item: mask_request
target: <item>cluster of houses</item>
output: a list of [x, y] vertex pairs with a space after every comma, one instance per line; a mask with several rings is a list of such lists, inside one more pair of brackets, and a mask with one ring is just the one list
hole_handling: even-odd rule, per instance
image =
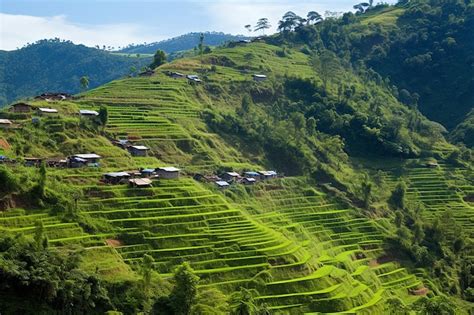
[[[32, 106], [32, 105], [25, 103], [21, 102], [12, 105], [9, 110], [14, 113], [23, 113], [28, 114], [34, 112], [38, 115], [42, 116], [46, 116], [50, 115], [53, 116], [58, 114], [58, 110], [52, 108]], [[96, 111], [92, 110], [79, 110], [79, 111], [78, 115], [88, 117], [86, 116], [93, 117], [97, 116], [100, 114]]]
[[[191, 84], [196, 83], [201, 83], [202, 81], [199, 77], [198, 75], [193, 75], [195, 74], [190, 75], [186, 75], [178, 72], [174, 72], [168, 71], [165, 73], [170, 77], [176, 79], [182, 79], [186, 78]], [[253, 74], [252, 76], [253, 80], [258, 82], [261, 81], [265, 81], [267, 78], [267, 76], [263, 74]]]
[[31, 157], [27, 157], [23, 158], [25, 166], [38, 167], [44, 162], [46, 166], [50, 167], [67, 168], [95, 167], [99, 167], [101, 165], [99, 163], [102, 158], [101, 156], [94, 153], [87, 153], [85, 154], [78, 154], [72, 155], [66, 158], [45, 158]]
[[219, 188], [224, 189], [229, 187], [234, 184], [252, 185], [259, 181], [266, 180], [278, 177], [277, 172], [273, 171], [247, 171], [242, 174], [236, 172], [230, 171], [224, 173], [219, 176], [215, 175], [208, 175], [196, 174], [193, 178], [198, 181], [205, 182], [213, 182]]
[[103, 174], [101, 181], [106, 184], [110, 184], [114, 185], [121, 184], [127, 184], [131, 187], [140, 188], [146, 187], [150, 187], [153, 185], [153, 181], [159, 179], [175, 179], [179, 177], [180, 173], [180, 169], [171, 166], [169, 167], [162, 167], [146, 169], [140, 169], [137, 171], [126, 171], [112, 172]]

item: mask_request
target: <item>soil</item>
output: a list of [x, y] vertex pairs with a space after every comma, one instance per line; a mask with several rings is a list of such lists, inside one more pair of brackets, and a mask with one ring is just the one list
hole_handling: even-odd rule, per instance
[[120, 240], [112, 239], [106, 239], [106, 241], [107, 245], [108, 245], [115, 248], [123, 245], [123, 244]]

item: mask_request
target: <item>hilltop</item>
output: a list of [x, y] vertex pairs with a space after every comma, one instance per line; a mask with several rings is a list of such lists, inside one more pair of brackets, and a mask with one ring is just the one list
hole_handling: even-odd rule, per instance
[[136, 58], [136, 56], [121, 56], [105, 51], [80, 45], [75, 45], [70, 41], [52, 40], [42, 40], [17, 50], [0, 52], [0, 68], [3, 74], [0, 79], [0, 107], [20, 98], [29, 97], [46, 92], [61, 92], [76, 93], [82, 90], [79, 81], [82, 76], [89, 76], [89, 88], [93, 88], [110, 81], [131, 73], [130, 69], [134, 66], [136, 72], [150, 63], [151, 58]]
[[[178, 59], [157, 68], [147, 77], [122, 78], [62, 101], [37, 100], [29, 102], [31, 113], [3, 110], [1, 118], [11, 120], [13, 125], [0, 130], [1, 154], [11, 161], [0, 167], [0, 179], [8, 184], [0, 190], [0, 266], [1, 270], [0, 307], [8, 312], [71, 312], [99, 313], [114, 310], [129, 314], [141, 311], [160, 314], [185, 312], [223, 314], [238, 310], [276, 314], [434, 312], [468, 313], [472, 306], [474, 284], [472, 280], [473, 161], [472, 151], [447, 142], [445, 128], [425, 117], [416, 107], [402, 102], [395, 87], [377, 73], [307, 39], [303, 44], [295, 35], [316, 34], [337, 22], [330, 20], [249, 43], [232, 44], [195, 57]], [[143, 188], [107, 183], [105, 172], [160, 173], [162, 178], [151, 176], [152, 186]], [[234, 174], [275, 169], [279, 176], [247, 185], [237, 180], [224, 189], [215, 183], [217, 175], [229, 180]], [[103, 157], [86, 167], [70, 168], [63, 159], [81, 153], [95, 153]], [[149, 149], [146, 156], [133, 156], [121, 139]], [[160, 167], [173, 166], [182, 169], [178, 178], [166, 179]], [[36, 119], [35, 107], [55, 108], [59, 113], [44, 113]], [[32, 167], [32, 157], [43, 158], [50, 166]], [[99, 116], [79, 116], [79, 110], [96, 110]], [[29, 266], [19, 273], [17, 265]]]
[[[143, 54], [153, 54], [158, 50], [162, 50], [169, 54], [176, 53], [176, 52], [194, 49], [199, 43], [200, 32], [192, 32], [168, 39], [162, 41], [144, 44], [130, 45], [127, 47], [120, 50], [121, 53], [129, 53], [134, 54], [138, 53]], [[226, 34], [221, 32], [203, 32], [204, 36], [204, 44], [210, 46], [219, 46], [230, 41], [236, 41], [241, 39], [245, 39], [248, 37], [241, 35]]]

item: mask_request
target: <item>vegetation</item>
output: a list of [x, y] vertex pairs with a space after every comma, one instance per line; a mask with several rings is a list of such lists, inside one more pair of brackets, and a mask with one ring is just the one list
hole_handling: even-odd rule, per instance
[[[229, 314], [376, 313], [469, 314], [473, 302], [472, 259], [472, 233], [473, 155], [470, 149], [448, 143], [441, 127], [424, 117], [416, 107], [420, 99], [411, 91], [406, 93], [349, 54], [342, 58], [334, 47], [320, 46], [319, 36], [328, 44], [339, 35], [322, 32], [373, 19], [386, 19], [385, 14], [397, 9], [397, 19], [408, 7], [364, 6], [364, 13], [321, 21], [303, 21], [288, 12], [282, 22], [297, 21], [263, 42], [239, 43], [157, 66], [152, 76], [124, 78], [80, 94], [81, 98], [58, 102], [32, 101], [37, 106], [45, 104], [60, 111], [57, 117], [43, 116], [35, 122], [26, 114], [0, 113], [23, 127], [0, 130], [0, 138], [10, 144], [3, 154], [19, 162], [0, 166], [0, 180], [10, 183], [7, 188], [0, 187], [0, 228], [4, 241], [0, 241], [0, 275], [6, 275], [5, 287], [0, 287], [0, 308], [25, 313], [32, 311], [68, 312], [74, 304], [79, 312], [110, 312], [164, 314]], [[183, 170], [179, 179], [157, 179], [150, 188], [131, 188], [124, 184], [110, 185], [99, 182], [103, 173], [122, 170], [128, 171], [174, 164]], [[251, 185], [233, 184], [228, 189], [218, 189], [215, 184], [193, 180], [192, 175], [275, 168], [281, 176]], [[79, 153], [94, 152], [103, 156], [99, 167], [78, 168], [28, 167], [20, 160], [28, 156], [61, 157]], [[151, 148], [147, 157], [136, 157], [111, 143], [110, 139], [125, 139]], [[169, 77], [169, 72], [199, 75], [202, 81], [191, 85], [186, 79]], [[101, 113], [97, 118], [77, 117], [78, 109], [95, 109]], [[266, 80], [253, 80], [252, 73], [266, 74]]]
[[[71, 42], [56, 39], [42, 40], [17, 50], [6, 52], [1, 52], [0, 66], [4, 71], [0, 81], [0, 107], [12, 102], [20, 98], [34, 96], [46, 92], [61, 92], [76, 93], [84, 89], [82, 77], [87, 75], [89, 83], [87, 87], [93, 88], [127, 74], [129, 68], [133, 65], [140, 68], [151, 61], [147, 58], [141, 59], [115, 55], [105, 51], [80, 45], [75, 45]], [[30, 65], [25, 68], [25, 64]]]

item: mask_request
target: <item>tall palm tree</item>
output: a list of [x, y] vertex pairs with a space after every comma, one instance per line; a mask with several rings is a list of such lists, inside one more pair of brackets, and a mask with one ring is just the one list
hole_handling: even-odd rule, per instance
[[307, 24], [312, 24], [310, 23], [316, 24], [322, 21], [323, 20], [321, 15], [318, 12], [314, 11], [309, 11], [307, 15]]

